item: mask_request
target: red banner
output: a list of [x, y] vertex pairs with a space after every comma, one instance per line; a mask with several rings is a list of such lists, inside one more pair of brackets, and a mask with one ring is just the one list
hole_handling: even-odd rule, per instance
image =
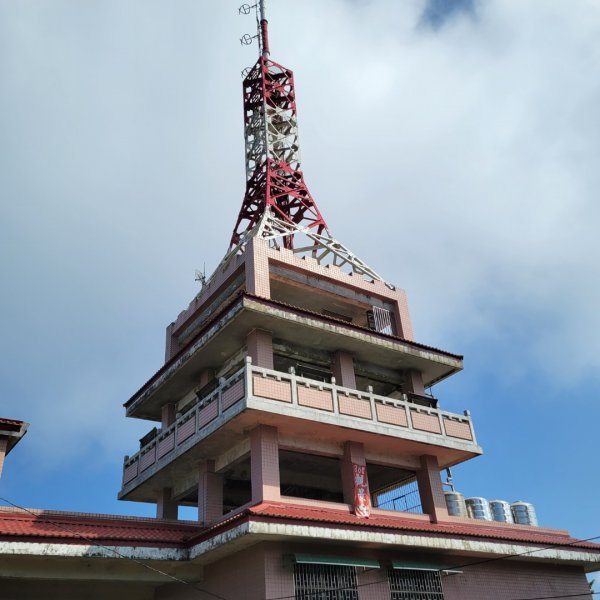
[[366, 518], [370, 516], [371, 506], [369, 489], [366, 470], [366, 466], [360, 465], [353, 463], [354, 506], [354, 512], [356, 516]]

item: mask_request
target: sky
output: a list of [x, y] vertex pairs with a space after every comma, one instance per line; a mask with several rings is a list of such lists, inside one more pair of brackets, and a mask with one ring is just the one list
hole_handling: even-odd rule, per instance
[[[295, 71], [304, 176], [333, 234], [384, 277], [407, 290], [417, 341], [465, 355], [465, 370], [432, 390], [446, 411], [470, 410], [484, 455], [454, 469], [456, 488], [466, 495], [533, 502], [541, 525], [566, 529], [582, 539], [600, 535], [598, 443], [600, 363], [599, 169], [600, 143], [600, 6], [592, 0], [305, 0], [268, 2], [272, 58]], [[1, 495], [22, 506], [153, 516], [153, 506], [117, 502], [123, 455], [135, 453], [138, 439], [154, 424], [124, 418], [122, 404], [163, 364], [164, 330], [197, 292], [195, 269], [211, 272], [224, 255], [244, 192], [241, 71], [256, 60], [256, 47], [241, 46], [238, 38], [254, 31], [254, 18], [237, 15], [238, 3], [228, 1], [167, 0], [0, 0], [0, 406], [0, 415], [30, 422], [29, 432], [8, 458], [0, 485]]]

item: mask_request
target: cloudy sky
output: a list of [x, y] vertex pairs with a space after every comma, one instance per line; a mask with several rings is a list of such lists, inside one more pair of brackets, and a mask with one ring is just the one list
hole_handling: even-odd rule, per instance
[[[600, 349], [599, 208], [600, 94], [600, 8], [594, 0], [271, 0], [270, 7], [272, 58], [295, 70], [305, 177], [334, 235], [387, 278], [408, 291], [417, 340], [465, 355], [465, 371], [433, 390], [447, 410], [471, 409], [484, 456], [454, 470], [458, 487], [464, 494], [534, 502], [542, 525], [568, 528], [580, 538], [600, 535], [598, 443]], [[124, 419], [122, 404], [162, 363], [165, 327], [197, 292], [194, 270], [212, 270], [225, 252], [244, 189], [240, 71], [254, 62], [256, 47], [242, 47], [237, 39], [254, 28], [253, 18], [237, 16], [237, 2], [198, 0], [0, 0], [0, 315], [0, 414], [32, 423], [28, 435], [9, 458], [2, 481], [2, 495], [24, 506], [151, 515], [153, 507], [116, 502], [123, 455], [135, 452], [137, 439], [152, 425]]]

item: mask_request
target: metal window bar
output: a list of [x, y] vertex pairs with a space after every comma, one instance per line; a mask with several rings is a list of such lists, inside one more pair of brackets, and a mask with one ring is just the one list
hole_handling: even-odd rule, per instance
[[391, 595], [391, 600], [444, 600], [442, 587], [440, 573], [436, 571], [415, 570], [405, 569], [391, 569], [389, 573], [389, 580]]
[[295, 600], [359, 600], [356, 573], [356, 568], [349, 566], [314, 564], [295, 564], [294, 569]]
[[394, 335], [393, 320], [392, 313], [388, 310], [379, 307], [373, 306], [373, 316], [375, 328], [376, 331], [382, 333], [390, 335]]
[[416, 477], [411, 478], [378, 491], [374, 499], [374, 504], [379, 508], [390, 510], [422, 514], [423, 510]]

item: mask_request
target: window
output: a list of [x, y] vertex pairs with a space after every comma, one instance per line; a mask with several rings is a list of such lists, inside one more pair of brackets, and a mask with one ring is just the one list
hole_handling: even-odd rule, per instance
[[345, 566], [321, 564], [295, 564], [294, 572], [295, 594], [295, 600], [358, 600], [358, 593], [356, 573], [356, 568], [351, 566]]
[[391, 600], [443, 600], [443, 594], [440, 575], [439, 571], [428, 570], [396, 569], [391, 569], [389, 577], [391, 596]]

